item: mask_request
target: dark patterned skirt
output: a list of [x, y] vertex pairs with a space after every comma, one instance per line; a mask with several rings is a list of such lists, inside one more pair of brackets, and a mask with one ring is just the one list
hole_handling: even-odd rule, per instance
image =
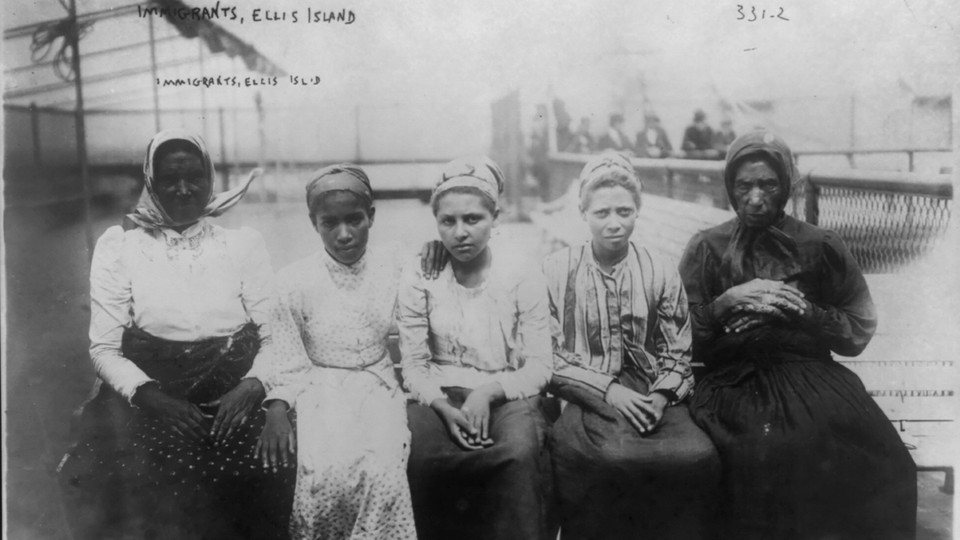
[[722, 495], [723, 539], [910, 539], [915, 537], [917, 493], [915, 465], [896, 431], [855, 374], [829, 358], [813, 358], [794, 353], [782, 352], [758, 358], [740, 357], [707, 374], [699, 383], [690, 406], [695, 421], [709, 434], [718, 448], [723, 466]]
[[[98, 394], [84, 406], [78, 422], [79, 440], [68, 453], [59, 471], [74, 538], [284, 538], [291, 504], [295, 470], [267, 471], [253, 453], [266, 417], [258, 407], [223, 443], [185, 439], [159, 420], [130, 405], [107, 385], [101, 385]], [[124, 332], [122, 353], [158, 383], [166, 394], [198, 404], [212, 402], [237, 385], [250, 367], [259, 349], [259, 334], [255, 325], [249, 324], [232, 336], [187, 343], [159, 339], [133, 327]], [[208, 412], [205, 428], [212, 427], [214, 410]]]

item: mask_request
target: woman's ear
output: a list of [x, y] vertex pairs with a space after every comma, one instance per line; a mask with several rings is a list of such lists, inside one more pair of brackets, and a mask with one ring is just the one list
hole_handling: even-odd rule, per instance
[[493, 219], [493, 225], [494, 227], [498, 226], [499, 222], [499, 218], [501, 214], [501, 209], [498, 205], [493, 211], [492, 213]]
[[369, 225], [371, 228], [374, 222], [376, 210], [374, 206], [371, 205], [368, 210], [367, 212], [367, 216], [369, 221]]

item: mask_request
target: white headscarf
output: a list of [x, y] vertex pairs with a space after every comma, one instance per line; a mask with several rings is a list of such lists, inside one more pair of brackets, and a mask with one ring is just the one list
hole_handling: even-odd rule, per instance
[[[159, 132], [151, 140], [147, 147], [143, 170], [145, 187], [134, 211], [126, 216], [135, 225], [150, 230], [186, 225], [191, 223], [179, 223], [170, 218], [160, 202], [154, 187], [155, 159], [157, 149], [164, 143], [175, 140], [182, 140], [196, 147], [200, 152], [205, 174], [211, 185], [215, 184], [215, 170], [205, 142], [199, 135], [183, 129], [171, 129]], [[246, 193], [253, 180], [262, 174], [262, 169], [255, 169], [239, 187], [214, 195], [211, 188], [210, 197], [200, 217], [215, 217], [224, 213], [238, 203]]]

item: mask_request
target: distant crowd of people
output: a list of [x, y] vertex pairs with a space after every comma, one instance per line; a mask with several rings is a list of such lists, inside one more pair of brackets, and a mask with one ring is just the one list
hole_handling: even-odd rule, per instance
[[591, 131], [590, 117], [582, 117], [575, 131], [570, 129], [570, 118], [561, 104], [557, 109], [557, 149], [562, 152], [579, 153], [592, 153], [612, 150], [643, 158], [676, 158], [721, 160], [725, 158], [728, 147], [736, 137], [731, 119], [722, 119], [719, 130], [714, 130], [707, 122], [706, 112], [695, 110], [692, 123], [685, 129], [680, 149], [674, 149], [669, 136], [661, 124], [659, 116], [653, 111], [644, 114], [644, 127], [632, 138], [624, 131], [625, 120], [623, 114], [611, 113], [606, 131], [597, 138]]

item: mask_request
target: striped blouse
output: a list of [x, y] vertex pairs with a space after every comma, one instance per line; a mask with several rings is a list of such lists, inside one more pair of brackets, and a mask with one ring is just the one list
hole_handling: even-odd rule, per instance
[[662, 391], [674, 402], [683, 400], [693, 388], [693, 375], [690, 367], [691, 349], [691, 329], [686, 295], [676, 267], [653, 255], [645, 248], [630, 244], [629, 254], [607, 274], [601, 270], [588, 243], [551, 254], [543, 263], [548, 285], [555, 366], [555, 377], [571, 379], [605, 393], [610, 384], [616, 381], [627, 362], [647, 383], [651, 392]]

